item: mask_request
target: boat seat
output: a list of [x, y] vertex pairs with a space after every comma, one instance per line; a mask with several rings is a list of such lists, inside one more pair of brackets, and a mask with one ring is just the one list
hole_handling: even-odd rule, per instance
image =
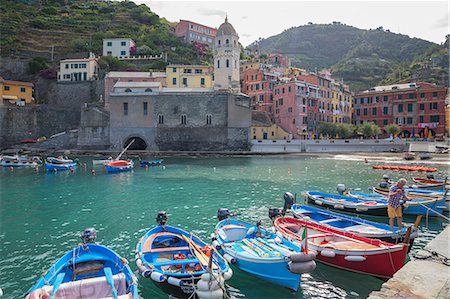
[[[58, 289], [55, 298], [60, 299], [87, 298], [114, 298], [111, 287], [105, 276], [97, 277], [62, 283]], [[131, 298], [131, 294], [126, 294], [127, 288], [125, 274], [121, 273], [111, 276], [119, 299]], [[49, 294], [52, 290], [53, 286], [45, 286], [43, 287]]]
[[89, 262], [84, 262], [76, 264], [75, 265], [75, 272], [74, 270], [76, 276], [78, 275], [82, 275], [90, 273], [98, 272], [102, 270], [104, 266], [104, 264], [98, 261], [87, 261]]
[[[152, 248], [153, 243], [156, 238], [160, 236], [170, 236], [178, 238], [182, 240], [179, 234], [177, 234], [169, 232], [159, 232], [149, 237], [142, 246], [142, 252], [144, 253], [155, 252], [159, 252], [170, 251], [169, 248]], [[177, 250], [184, 250], [186, 249], [182, 249], [182, 247], [177, 247], [180, 248], [180, 249]], [[176, 247], [169, 247], [172, 248], [176, 248]]]
[[336, 241], [338, 242], [333, 242], [334, 245], [337, 250], [368, 250], [379, 249], [379, 247], [377, 246], [366, 243], [361, 243], [350, 241]]
[[192, 259], [187, 259], [173, 260], [157, 262], [153, 263], [152, 265], [156, 267], [170, 266], [173, 265], [183, 265], [190, 264], [199, 263], [198, 259], [194, 258]]

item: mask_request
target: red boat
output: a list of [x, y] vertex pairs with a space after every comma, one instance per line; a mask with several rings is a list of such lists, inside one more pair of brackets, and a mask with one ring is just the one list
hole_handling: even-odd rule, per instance
[[301, 241], [306, 227], [307, 230], [306, 239], [308, 248], [318, 252], [316, 259], [320, 262], [338, 268], [354, 272], [366, 274], [386, 279], [391, 278], [404, 264], [408, 249], [409, 237], [410, 229], [405, 238], [405, 243], [393, 244], [374, 239], [365, 238], [348, 232], [343, 232], [321, 224], [290, 217], [279, 217], [274, 222], [275, 228], [286, 238], [298, 243], [306, 243]]
[[21, 140], [21, 143], [36, 143], [37, 141], [38, 140], [33, 140], [29, 139], [31, 140]]
[[435, 168], [430, 168], [418, 166], [401, 166], [383, 165], [379, 165], [377, 166], [372, 166], [373, 169], [382, 170], [386, 170], [405, 171], [410, 171], [429, 172], [435, 172], [438, 170]]
[[447, 188], [450, 188], [450, 182], [446, 182], [445, 180], [440, 180], [425, 178], [419, 178], [415, 177], [411, 179], [418, 184], [417, 187], [422, 188], [428, 188], [443, 187], [444, 185], [445, 184]]

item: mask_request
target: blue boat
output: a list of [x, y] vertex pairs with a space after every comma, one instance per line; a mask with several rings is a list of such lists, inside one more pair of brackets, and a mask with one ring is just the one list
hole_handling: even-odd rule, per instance
[[[232, 277], [232, 271], [225, 259], [219, 253], [198, 237], [181, 229], [167, 225], [167, 214], [164, 212], [159, 212], [157, 218], [158, 226], [151, 229], [142, 237], [136, 247], [135, 261], [139, 271], [142, 276], [151, 280], [165, 292], [178, 298], [193, 298], [196, 296], [204, 298], [222, 298], [223, 294], [223, 281]], [[219, 283], [211, 283], [204, 280], [208, 277]]]
[[[359, 218], [341, 214], [304, 205], [295, 204], [290, 208], [295, 217], [314, 222], [327, 225], [335, 229], [356, 234], [363, 237], [377, 239], [391, 243], [399, 243], [403, 242], [407, 232], [406, 228], [399, 230], [396, 226], [392, 232], [390, 225], [366, 220]], [[410, 248], [413, 246], [414, 239], [417, 235], [417, 229], [414, 230], [410, 237]]]
[[[438, 216], [437, 212], [441, 215], [446, 206], [446, 201], [444, 197], [439, 199], [433, 198], [428, 199], [420, 198], [414, 198], [410, 201], [405, 201], [403, 205], [403, 214], [408, 215], [417, 215], [434, 216]], [[348, 195], [357, 199], [366, 200], [372, 200], [378, 202], [387, 204], [388, 200], [387, 197], [380, 194], [367, 193], [354, 191], [350, 191]]]
[[164, 160], [160, 159], [158, 160], [142, 160], [140, 161], [140, 165], [141, 167], [150, 166], [157, 166], [162, 164]]
[[128, 265], [127, 261], [112, 250], [104, 246], [95, 244], [95, 229], [86, 229], [82, 235], [83, 243], [78, 246], [64, 255], [57, 261], [52, 266], [43, 276], [25, 295], [25, 299], [40, 298], [127, 298], [138, 299], [137, 279]]
[[387, 216], [387, 202], [362, 198], [358, 198], [347, 196], [334, 194], [330, 194], [321, 192], [313, 191], [309, 191], [305, 193], [308, 203], [309, 203], [335, 210], [348, 212], [368, 215], [377, 216]]
[[269, 282], [289, 288], [290, 290], [297, 291], [299, 287], [301, 279], [301, 273], [305, 273], [313, 271], [316, 265], [314, 261], [315, 253], [305, 254], [301, 252], [301, 248], [286, 239], [266, 230], [261, 227], [237, 220], [228, 218], [229, 214], [228, 209], [219, 209], [219, 220], [221, 220], [217, 225], [215, 231], [215, 240], [212, 245], [220, 246], [225, 258], [237, 267], [253, 276]]
[[45, 165], [47, 171], [63, 170], [67, 170], [76, 169], [77, 167], [77, 163], [75, 162], [69, 162], [61, 164], [55, 164], [47, 161], [46, 160]]

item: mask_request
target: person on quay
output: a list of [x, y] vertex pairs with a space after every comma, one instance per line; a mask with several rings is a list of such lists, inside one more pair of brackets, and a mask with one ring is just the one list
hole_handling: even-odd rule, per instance
[[397, 224], [400, 231], [402, 228], [402, 204], [404, 199], [408, 201], [412, 199], [406, 196], [404, 187], [408, 181], [404, 178], [400, 178], [398, 182], [392, 185], [389, 190], [388, 203], [388, 211], [389, 223], [392, 231], [394, 231], [394, 219], [397, 218]]

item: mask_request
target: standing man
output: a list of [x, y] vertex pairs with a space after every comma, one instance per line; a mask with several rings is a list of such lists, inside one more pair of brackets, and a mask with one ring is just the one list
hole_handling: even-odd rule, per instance
[[408, 181], [402, 177], [398, 182], [391, 187], [389, 191], [388, 206], [388, 211], [389, 223], [392, 231], [394, 232], [394, 218], [397, 218], [397, 224], [400, 231], [402, 228], [402, 207], [403, 199], [410, 200], [410, 198], [405, 195], [404, 187]]

